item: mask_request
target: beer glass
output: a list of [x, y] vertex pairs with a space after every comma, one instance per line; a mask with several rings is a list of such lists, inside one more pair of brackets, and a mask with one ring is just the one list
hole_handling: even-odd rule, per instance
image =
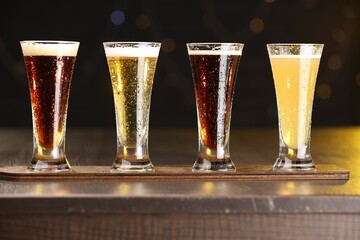
[[243, 48], [243, 43], [188, 43], [187, 47], [190, 64], [192, 72], [195, 94], [197, 111], [198, 133], [198, 155], [193, 167], [193, 171], [235, 171], [235, 166], [230, 157], [229, 146], [231, 112], [237, 72]]
[[111, 168], [112, 171], [152, 171], [154, 167], [149, 157], [148, 146], [148, 131], [150, 106], [153, 82], [161, 43], [153, 42], [104, 42], [103, 44], [109, 70], [112, 86], [115, 109], [117, 133], [117, 151], [116, 158]]
[[71, 168], [65, 154], [65, 141], [66, 123], [69, 93], [74, 67], [78, 49], [80, 43], [73, 41], [20, 41], [28, 79], [30, 94], [32, 111], [33, 129], [33, 154], [31, 162], [27, 169], [30, 171], [49, 171], [53, 172], [62, 171], [67, 171]]
[[277, 101], [279, 128], [279, 155], [273, 166], [273, 170], [315, 170], [316, 166], [311, 156], [310, 147], [311, 120], [314, 94], [319, 65], [324, 44], [296, 44], [298, 43], [284, 44], [267, 44], [267, 48], [270, 60], [275, 88]]

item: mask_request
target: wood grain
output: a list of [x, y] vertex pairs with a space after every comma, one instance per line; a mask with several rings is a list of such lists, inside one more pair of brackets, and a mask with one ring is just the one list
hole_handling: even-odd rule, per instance
[[85, 240], [160, 240], [164, 239], [179, 240], [232, 240], [236, 239], [297, 240], [309, 239], [314, 240], [360, 239], [360, 228], [354, 226], [360, 225], [360, 215], [322, 214], [258, 214], [254, 213], [242, 214], [147, 214], [108, 214], [63, 214], [49, 215], [45, 214], [39, 215], [0, 215], [0, 239], [15, 240], [49, 239], [54, 240], [68, 239]]

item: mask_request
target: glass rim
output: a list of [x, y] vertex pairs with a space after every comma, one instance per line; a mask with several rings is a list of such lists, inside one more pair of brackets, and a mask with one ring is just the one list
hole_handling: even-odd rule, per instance
[[239, 46], [244, 45], [244, 43], [236, 42], [190, 42], [185, 44], [188, 46], [203, 46], [207, 45], [218, 46], [224, 45], [225, 46]]
[[37, 44], [80, 44], [80, 42], [79, 41], [75, 41], [69, 40], [70, 41], [64, 40], [21, 40], [20, 43], [24, 43]]
[[324, 46], [324, 44], [322, 43], [268, 43], [265, 45], [270, 46]]
[[125, 44], [132, 45], [152, 45], [159, 46], [163, 43], [159, 42], [155, 42], [149, 41], [150, 42], [142, 41], [138, 41], [140, 42], [134, 41], [107, 41], [103, 42], [104, 47], [106, 45], [114, 45], [112, 44], [116, 45], [120, 44], [123, 45], [121, 44], [127, 45]]

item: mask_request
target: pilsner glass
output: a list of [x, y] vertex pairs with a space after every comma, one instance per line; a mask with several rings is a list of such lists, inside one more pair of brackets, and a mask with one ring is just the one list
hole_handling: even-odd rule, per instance
[[289, 44], [267, 44], [267, 48], [270, 60], [275, 88], [277, 101], [279, 125], [279, 155], [273, 167], [274, 170], [315, 170], [316, 166], [311, 156], [310, 148], [311, 122], [314, 93], [320, 60], [324, 44], [303, 44], [291, 43]]
[[117, 155], [111, 169], [121, 171], [150, 171], [154, 169], [152, 162], [150, 160], [148, 150], [148, 130], [150, 106], [153, 82], [161, 43], [151, 42], [104, 42], [103, 44], [107, 60], [112, 86], [115, 108], [117, 132]]
[[80, 43], [72, 41], [20, 41], [29, 83], [32, 110], [33, 130], [33, 155], [32, 160], [28, 168], [29, 171], [50, 171], [54, 172], [61, 171], [67, 171], [71, 169], [65, 154], [65, 141], [66, 123], [69, 93], [74, 67], [78, 49]]
[[237, 72], [243, 48], [243, 43], [187, 43], [187, 49], [191, 67], [195, 93], [197, 110], [198, 134], [198, 156], [193, 166], [194, 171], [214, 170], [215, 171], [235, 171], [235, 166], [230, 157], [229, 146], [230, 128], [231, 112]]

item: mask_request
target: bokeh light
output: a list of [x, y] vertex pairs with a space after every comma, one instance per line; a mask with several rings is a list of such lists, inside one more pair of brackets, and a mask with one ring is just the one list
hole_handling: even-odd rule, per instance
[[146, 29], [150, 27], [151, 26], [151, 22], [149, 17], [145, 15], [141, 15], [137, 17], [135, 21], [135, 26], [136, 24], [137, 28], [142, 29]]
[[249, 24], [249, 27], [252, 32], [258, 33], [262, 31], [263, 31], [264, 27], [264, 23], [262, 19], [258, 18], [255, 18], [251, 20]]
[[116, 10], [112, 12], [110, 18], [111, 18], [111, 22], [115, 25], [120, 25], [124, 23], [125, 21], [125, 15], [123, 11], [119, 10]]
[[306, 7], [310, 9], [311, 9], [315, 8], [317, 4], [317, 0], [303, 0], [303, 3], [305, 6]]
[[334, 30], [333, 28], [332, 35], [332, 39], [337, 42], [343, 42], [346, 38], [345, 32], [340, 28], [335, 28]]
[[360, 72], [358, 73], [357, 74], [355, 78], [355, 81], [358, 86], [360, 86]]
[[168, 53], [169, 53], [175, 50], [176, 47], [176, 43], [174, 39], [172, 38], [164, 38], [162, 41], [162, 50]]
[[324, 83], [317, 86], [316, 91], [317, 96], [322, 99], [327, 99], [331, 96], [332, 92], [332, 91], [331, 87], [327, 84]]
[[346, 18], [349, 19], [351, 19], [355, 17], [354, 9], [352, 7], [348, 6], [343, 6], [341, 10], [342, 15]]
[[337, 70], [341, 68], [342, 67], [342, 63], [341, 58], [337, 55], [336, 54], [331, 56], [328, 59], [328, 65], [331, 70]]
[[272, 3], [276, 1], [274, 0], [264, 0], [264, 2], [268, 3]]

